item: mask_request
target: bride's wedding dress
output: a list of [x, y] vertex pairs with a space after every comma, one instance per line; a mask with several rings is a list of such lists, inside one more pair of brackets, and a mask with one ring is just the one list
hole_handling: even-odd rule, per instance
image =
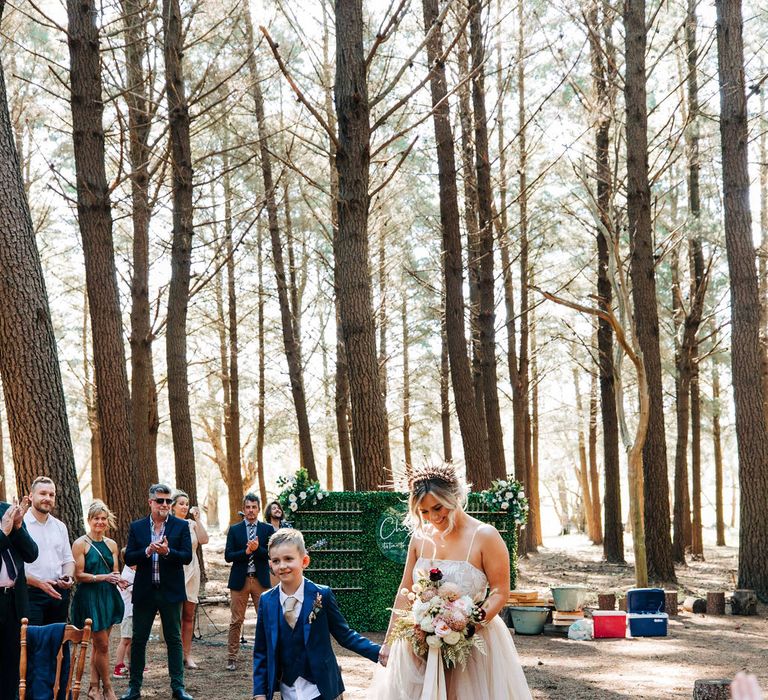
[[[422, 698], [427, 664], [425, 660], [415, 655], [406, 641], [398, 640], [393, 643], [386, 669], [380, 669], [374, 686], [376, 700], [430, 700], [444, 696], [449, 700], [531, 700], [531, 695], [510, 632], [502, 620], [497, 615], [485, 626], [479, 627], [477, 633], [485, 640], [485, 653], [475, 648], [465, 668], [458, 667], [446, 671], [446, 696], [432, 695], [428, 698]], [[414, 583], [417, 577], [415, 571], [439, 568], [443, 574], [443, 581], [457, 584], [463, 593], [469, 595], [478, 602], [484, 599], [488, 586], [488, 581], [484, 572], [469, 562], [472, 542], [466, 560], [429, 559], [423, 556], [424, 544], [414, 569]]]

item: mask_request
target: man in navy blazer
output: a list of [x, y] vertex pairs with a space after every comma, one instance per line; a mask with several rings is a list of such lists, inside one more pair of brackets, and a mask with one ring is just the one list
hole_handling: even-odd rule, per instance
[[281, 529], [271, 538], [269, 549], [272, 569], [281, 582], [261, 597], [258, 613], [253, 658], [253, 700], [272, 700], [273, 694], [279, 690], [283, 699], [308, 698], [315, 700], [340, 700], [344, 689], [341, 673], [331, 645], [331, 636], [342, 646], [374, 662], [380, 660], [380, 646], [350, 629], [339, 608], [333, 592], [329, 587], [317, 585], [302, 575], [309, 562], [302, 533], [294, 529]]
[[38, 547], [29, 534], [23, 522], [23, 518], [30, 504], [27, 496], [20, 505], [0, 502], [0, 700], [14, 700], [17, 696], [19, 679], [20, 631], [20, 619], [28, 615], [28, 593], [25, 575], [24, 564], [34, 562], [38, 555]]
[[275, 532], [271, 525], [258, 521], [260, 506], [260, 498], [255, 494], [249, 493], [244, 496], [243, 507], [244, 520], [231, 526], [228, 533], [225, 550], [225, 560], [232, 563], [228, 584], [230, 591], [231, 618], [228, 639], [228, 655], [227, 670], [236, 670], [236, 660], [240, 645], [240, 636], [249, 599], [253, 600], [254, 608], [258, 609], [260, 595], [271, 587], [267, 547], [270, 536]]
[[181, 636], [181, 610], [186, 594], [183, 566], [190, 563], [193, 557], [189, 525], [184, 521], [169, 514], [172, 501], [170, 488], [163, 484], [154, 484], [149, 489], [150, 516], [131, 523], [125, 557], [126, 565], [137, 565], [132, 595], [133, 609], [133, 631], [129, 688], [120, 700], [138, 700], [141, 696], [147, 644], [156, 613], [160, 614], [167, 650], [173, 700], [193, 700], [184, 687], [183, 654]]

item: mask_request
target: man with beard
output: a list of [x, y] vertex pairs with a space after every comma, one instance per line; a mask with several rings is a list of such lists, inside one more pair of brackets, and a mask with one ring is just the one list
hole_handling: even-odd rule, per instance
[[31, 506], [24, 517], [24, 521], [30, 536], [38, 546], [39, 556], [34, 562], [26, 566], [26, 575], [29, 593], [29, 624], [34, 625], [42, 625], [67, 621], [69, 607], [70, 591], [74, 582], [74, 563], [67, 529], [64, 523], [52, 515], [56, 501], [56, 486], [49, 477], [39, 476], [33, 482], [30, 489]]

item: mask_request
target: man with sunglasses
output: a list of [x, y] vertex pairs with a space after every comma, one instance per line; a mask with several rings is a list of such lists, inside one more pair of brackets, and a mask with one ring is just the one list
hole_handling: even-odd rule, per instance
[[193, 554], [189, 527], [185, 521], [171, 515], [171, 489], [163, 484], [153, 484], [149, 490], [150, 517], [134, 521], [130, 527], [125, 559], [127, 566], [137, 565], [132, 595], [133, 611], [133, 631], [129, 688], [120, 700], [138, 700], [141, 695], [147, 643], [156, 614], [160, 614], [167, 651], [173, 700], [193, 700], [184, 687], [183, 654], [181, 636], [181, 611], [186, 595], [183, 565], [191, 562]]

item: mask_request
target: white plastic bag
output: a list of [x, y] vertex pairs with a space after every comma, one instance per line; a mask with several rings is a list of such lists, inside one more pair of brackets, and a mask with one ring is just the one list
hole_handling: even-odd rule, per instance
[[582, 619], [573, 623], [568, 630], [568, 638], [572, 640], [583, 641], [593, 639], [593, 624], [591, 620], [587, 619]]

